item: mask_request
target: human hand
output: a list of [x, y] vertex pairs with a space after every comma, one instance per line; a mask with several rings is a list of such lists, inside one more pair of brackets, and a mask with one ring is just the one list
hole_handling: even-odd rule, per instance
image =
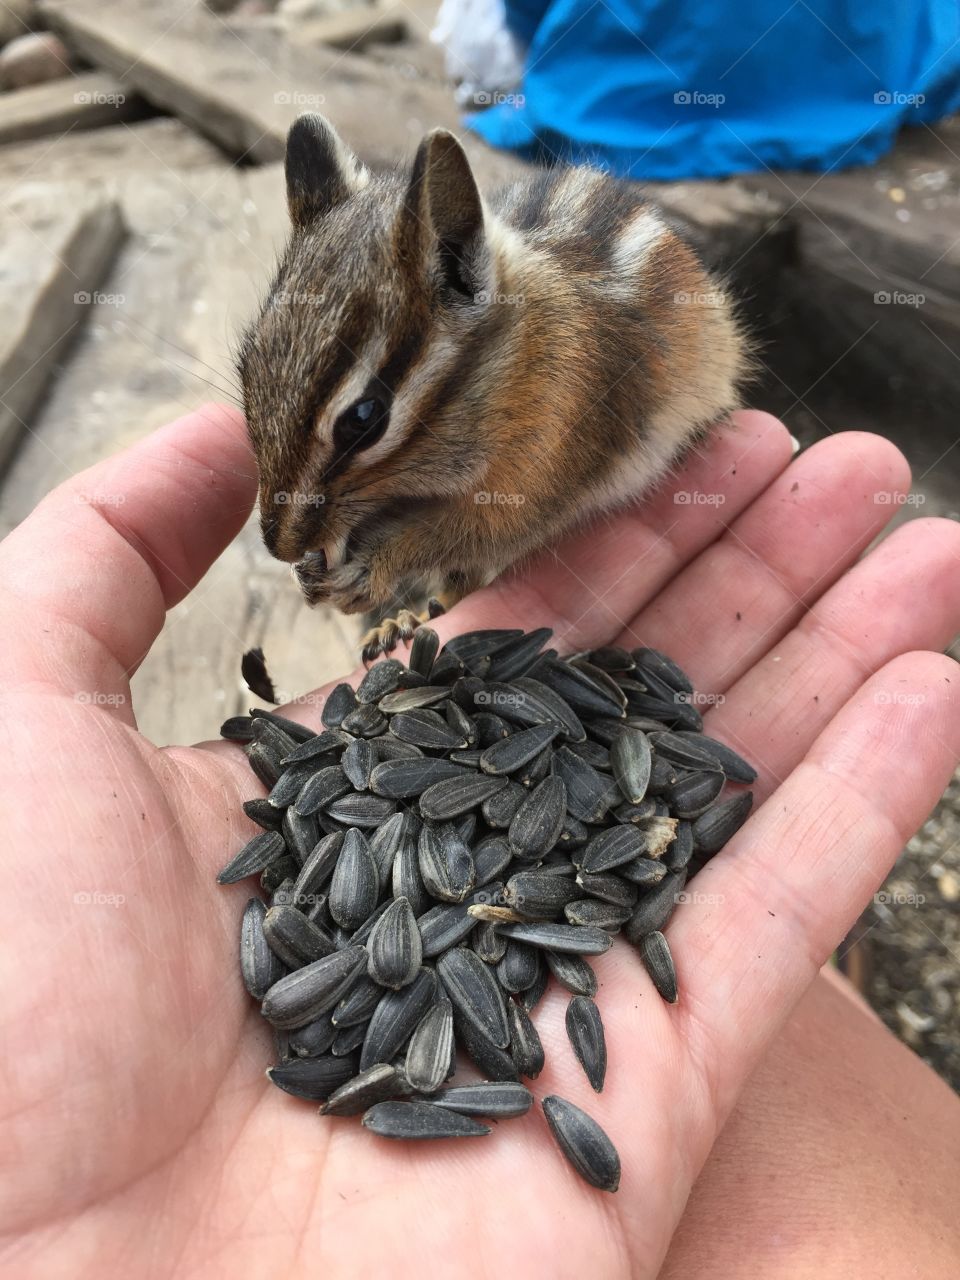
[[[648, 503], [598, 525], [467, 600], [435, 624], [443, 637], [479, 626], [552, 625], [564, 650], [611, 642], [654, 645], [670, 653], [713, 700], [705, 724], [758, 765], [757, 809], [736, 838], [693, 880], [667, 931], [679, 973], [680, 1003], [662, 1004], [633, 950], [621, 940], [595, 962], [610, 1059], [605, 1091], [594, 1096], [566, 1043], [563, 993], [552, 988], [535, 1012], [548, 1060], [533, 1092], [562, 1094], [587, 1109], [615, 1140], [624, 1166], [620, 1192], [608, 1197], [579, 1182], [554, 1147], [538, 1108], [480, 1142], [408, 1146], [377, 1140], [353, 1122], [322, 1120], [264, 1080], [273, 1041], [236, 973], [237, 930], [247, 887], [217, 888], [215, 874], [253, 831], [239, 804], [260, 789], [237, 747], [221, 742], [158, 750], [137, 733], [127, 680], [161, 628], [164, 610], [189, 591], [238, 528], [255, 492], [252, 463], [238, 415], [215, 409], [180, 421], [56, 490], [0, 548], [1, 693], [6, 735], [3, 927], [5, 1081], [3, 1222], [6, 1275], [251, 1276], [483, 1275], [505, 1266], [532, 1276], [654, 1276], [697, 1173], [747, 1076], [817, 970], [884, 878], [890, 862], [939, 797], [960, 750], [956, 665], [936, 652], [955, 634], [960, 613], [960, 530], [949, 521], [913, 521], [858, 562], [909, 480], [896, 449], [875, 436], [838, 435], [791, 462], [787, 432], [766, 414], [740, 413]], [[99, 508], [79, 496], [120, 493], [124, 504]]]

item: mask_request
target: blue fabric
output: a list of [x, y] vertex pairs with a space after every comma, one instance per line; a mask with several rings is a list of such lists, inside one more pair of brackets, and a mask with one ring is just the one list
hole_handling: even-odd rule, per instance
[[529, 45], [521, 94], [467, 119], [470, 127], [492, 144], [539, 157], [592, 162], [631, 178], [672, 179], [721, 176], [768, 167], [824, 169], [872, 162], [889, 149], [901, 124], [933, 121], [960, 107], [960, 4], [954, 0], [794, 0], [726, 0], [505, 0], [508, 26]]

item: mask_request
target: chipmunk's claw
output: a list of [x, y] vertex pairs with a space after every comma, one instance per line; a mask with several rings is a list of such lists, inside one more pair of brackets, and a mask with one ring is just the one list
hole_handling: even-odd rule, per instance
[[436, 597], [431, 597], [428, 601], [427, 605], [426, 618], [423, 620], [432, 620], [445, 614], [446, 610], [446, 606]]
[[391, 653], [400, 642], [411, 639], [416, 629], [426, 618], [419, 617], [408, 610], [404, 609], [399, 611], [396, 618], [385, 619], [377, 626], [370, 629], [361, 640], [363, 663], [368, 664], [381, 654]]

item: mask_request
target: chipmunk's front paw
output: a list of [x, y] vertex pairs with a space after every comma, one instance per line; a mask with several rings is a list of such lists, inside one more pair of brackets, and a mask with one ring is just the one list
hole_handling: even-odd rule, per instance
[[406, 609], [401, 609], [395, 618], [384, 619], [379, 625], [372, 628], [362, 638], [362, 659], [365, 664], [371, 662], [381, 654], [392, 652], [401, 641], [409, 640], [421, 623], [427, 621], [430, 615], [424, 614], [419, 616]]

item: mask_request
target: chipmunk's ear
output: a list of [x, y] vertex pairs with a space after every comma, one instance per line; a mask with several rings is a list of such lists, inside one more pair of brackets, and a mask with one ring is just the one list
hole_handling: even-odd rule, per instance
[[484, 287], [489, 261], [489, 253], [484, 228], [483, 204], [467, 157], [455, 136], [444, 129], [435, 129], [425, 137], [418, 148], [406, 197], [407, 223], [421, 250], [432, 256], [438, 265], [445, 286], [459, 297], [472, 299]]
[[285, 168], [288, 206], [291, 220], [295, 227], [304, 227], [365, 186], [369, 179], [369, 172], [326, 119], [318, 114], [304, 114], [297, 119], [287, 134]]

